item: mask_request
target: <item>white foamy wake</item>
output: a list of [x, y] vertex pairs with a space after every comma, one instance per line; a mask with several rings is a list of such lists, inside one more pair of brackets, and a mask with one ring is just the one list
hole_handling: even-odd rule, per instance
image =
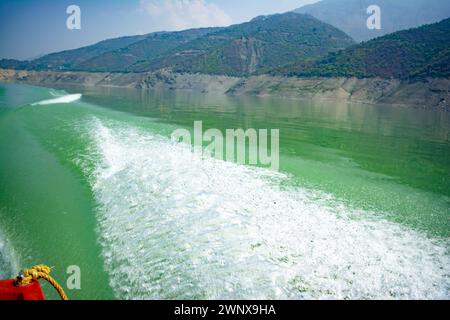
[[17, 274], [18, 270], [18, 265], [15, 256], [14, 252], [3, 233], [2, 233], [0, 229], [0, 279], [7, 279], [11, 278]]
[[[77, 101], [81, 99], [82, 95], [83, 94], [72, 94], [68, 95], [65, 95], [57, 98], [45, 100], [40, 101], [32, 104], [32, 106], [41, 105], [61, 104], [69, 103]], [[51, 94], [54, 95], [54, 93]]]
[[426, 299], [449, 298], [449, 268], [448, 243], [443, 240], [431, 240], [421, 234], [396, 224], [374, 218], [370, 213], [353, 211], [324, 195], [299, 188], [280, 187], [287, 177], [261, 169], [256, 169], [211, 159], [203, 160], [186, 147], [149, 133], [96, 119], [92, 122], [90, 130], [97, 155], [101, 159], [93, 173], [93, 188], [99, 203], [99, 229], [105, 264], [117, 297], [126, 299], [177, 298], [239, 298], [250, 299], [269, 298], [273, 299], [290, 298], [422, 298]]

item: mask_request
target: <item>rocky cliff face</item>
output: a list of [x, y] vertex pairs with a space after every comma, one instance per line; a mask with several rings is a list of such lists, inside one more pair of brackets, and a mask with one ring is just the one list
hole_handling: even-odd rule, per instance
[[264, 96], [269, 95], [281, 96], [291, 98], [302, 98], [336, 100], [376, 104], [381, 104], [412, 107], [427, 108], [440, 108], [450, 111], [450, 79], [430, 79], [414, 82], [408, 82], [395, 79], [390, 79], [372, 78], [368, 79], [346, 78], [312, 78], [278, 77], [264, 75], [246, 78], [243, 78], [226, 93], [231, 94], [248, 94]]
[[311, 78], [279, 77], [266, 75], [246, 77], [245, 78], [196, 74], [182, 74], [164, 70], [148, 73], [98, 73], [76, 72], [22, 71], [0, 69], [0, 82], [26, 83], [45, 86], [60, 85], [68, 85], [126, 87], [149, 89], [190, 90], [206, 93], [211, 92], [224, 94], [241, 95], [276, 96], [294, 99], [322, 99], [377, 104], [382, 104], [420, 108], [436, 108], [450, 111], [450, 79], [441, 78], [424, 80], [415, 82], [407, 82], [399, 80], [374, 78], [370, 79], [342, 78]]
[[238, 61], [239, 74], [251, 74], [255, 72], [260, 65], [260, 60], [263, 55], [263, 46], [261, 41], [257, 39], [253, 38], [249, 38], [243, 37], [242, 39], [238, 39], [234, 41], [228, 46], [223, 49], [226, 54], [227, 59], [229, 64], [234, 61]]

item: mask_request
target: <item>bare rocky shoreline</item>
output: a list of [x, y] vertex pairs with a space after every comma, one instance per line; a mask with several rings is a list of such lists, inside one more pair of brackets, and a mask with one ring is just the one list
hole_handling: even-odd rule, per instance
[[271, 96], [295, 99], [320, 99], [420, 108], [446, 110], [450, 112], [450, 79], [442, 78], [435, 78], [412, 82], [390, 79], [373, 78], [369, 79], [345, 78], [302, 78], [261, 75], [242, 78], [214, 75], [194, 74], [180, 74], [165, 70], [149, 73], [99, 73], [77, 72], [32, 71], [0, 69], [0, 82], [28, 83], [45, 86], [60, 85], [70, 85], [116, 87], [123, 87], [149, 89], [192, 90], [207, 93], [217, 93], [239, 95]]

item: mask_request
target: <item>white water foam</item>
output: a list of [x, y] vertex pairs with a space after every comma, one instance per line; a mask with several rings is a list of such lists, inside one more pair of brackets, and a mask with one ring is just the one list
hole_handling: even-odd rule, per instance
[[[81, 99], [82, 95], [83, 94], [69, 94], [71, 95], [66, 95], [56, 98], [52, 99], [44, 100], [31, 104], [32, 106], [41, 105], [61, 104], [71, 103], [77, 101]], [[54, 95], [56, 94], [52, 93], [50, 94]]]
[[182, 298], [231, 299], [291, 299], [304, 298], [323, 299], [334, 298], [343, 299], [370, 298], [393, 299], [448, 299], [450, 293], [448, 242], [444, 240], [433, 240], [403, 226], [376, 218], [370, 213], [351, 210], [328, 196], [299, 188], [283, 188], [279, 184], [289, 177], [262, 169], [256, 169], [212, 159], [205, 160], [193, 154], [189, 148], [137, 129], [95, 119], [89, 127], [94, 142], [96, 155], [100, 159], [93, 173], [93, 189], [99, 203], [99, 229], [106, 268], [110, 275], [111, 285], [119, 299], [178, 299]]
[[7, 279], [11, 278], [17, 274], [18, 270], [18, 265], [15, 253], [4, 234], [0, 231], [0, 279]]

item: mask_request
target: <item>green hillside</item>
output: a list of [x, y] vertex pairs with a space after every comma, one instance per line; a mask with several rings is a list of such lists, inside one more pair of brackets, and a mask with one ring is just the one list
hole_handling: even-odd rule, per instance
[[362, 78], [367, 77], [399, 78], [403, 79], [419, 77], [445, 77], [450, 76], [449, 60], [450, 54], [450, 18], [441, 22], [391, 34], [348, 48], [337, 53], [333, 53], [324, 58], [314, 62], [297, 61], [273, 72], [273, 73], [293, 76], [356, 77]]
[[207, 48], [205, 53], [185, 60], [177, 61], [175, 67], [177, 71], [206, 73], [211, 74], [222, 74], [236, 76], [248, 75], [263, 72], [291, 61], [314, 59], [347, 47], [353, 44], [353, 40], [341, 31], [308, 15], [303, 15], [289, 13], [269, 16], [258, 17], [247, 23], [233, 26], [199, 39], [194, 43], [190, 44], [190, 49]]
[[36, 70], [58, 70], [89, 71], [93, 72], [104, 71], [112, 72], [117, 71], [126, 71], [128, 67], [134, 63], [159, 56], [180, 45], [210, 32], [219, 30], [219, 28], [204, 28], [200, 29], [194, 29], [177, 32], [157, 32], [144, 35], [116, 38], [103, 41], [93, 45], [76, 49], [53, 53], [31, 61], [21, 61], [10, 59], [6, 59], [0, 60], [0, 68], [6, 68]]
[[220, 30], [220, 28], [202, 28], [200, 29], [193, 29], [177, 32], [161, 32], [153, 33], [141, 40], [115, 50], [103, 53], [86, 60], [74, 66], [74, 69], [88, 71], [106, 71], [115, 72], [137, 70], [133, 66], [142, 64], [155, 59], [160, 59], [182, 45], [215, 31]]
[[77, 49], [54, 53], [44, 56], [31, 62], [30, 63], [30, 68], [37, 69], [71, 69], [82, 62], [94, 57], [110, 51], [116, 50], [122, 47], [128, 46], [145, 38], [145, 36], [133, 36], [129, 37], [124, 37], [106, 40], [93, 45]]

